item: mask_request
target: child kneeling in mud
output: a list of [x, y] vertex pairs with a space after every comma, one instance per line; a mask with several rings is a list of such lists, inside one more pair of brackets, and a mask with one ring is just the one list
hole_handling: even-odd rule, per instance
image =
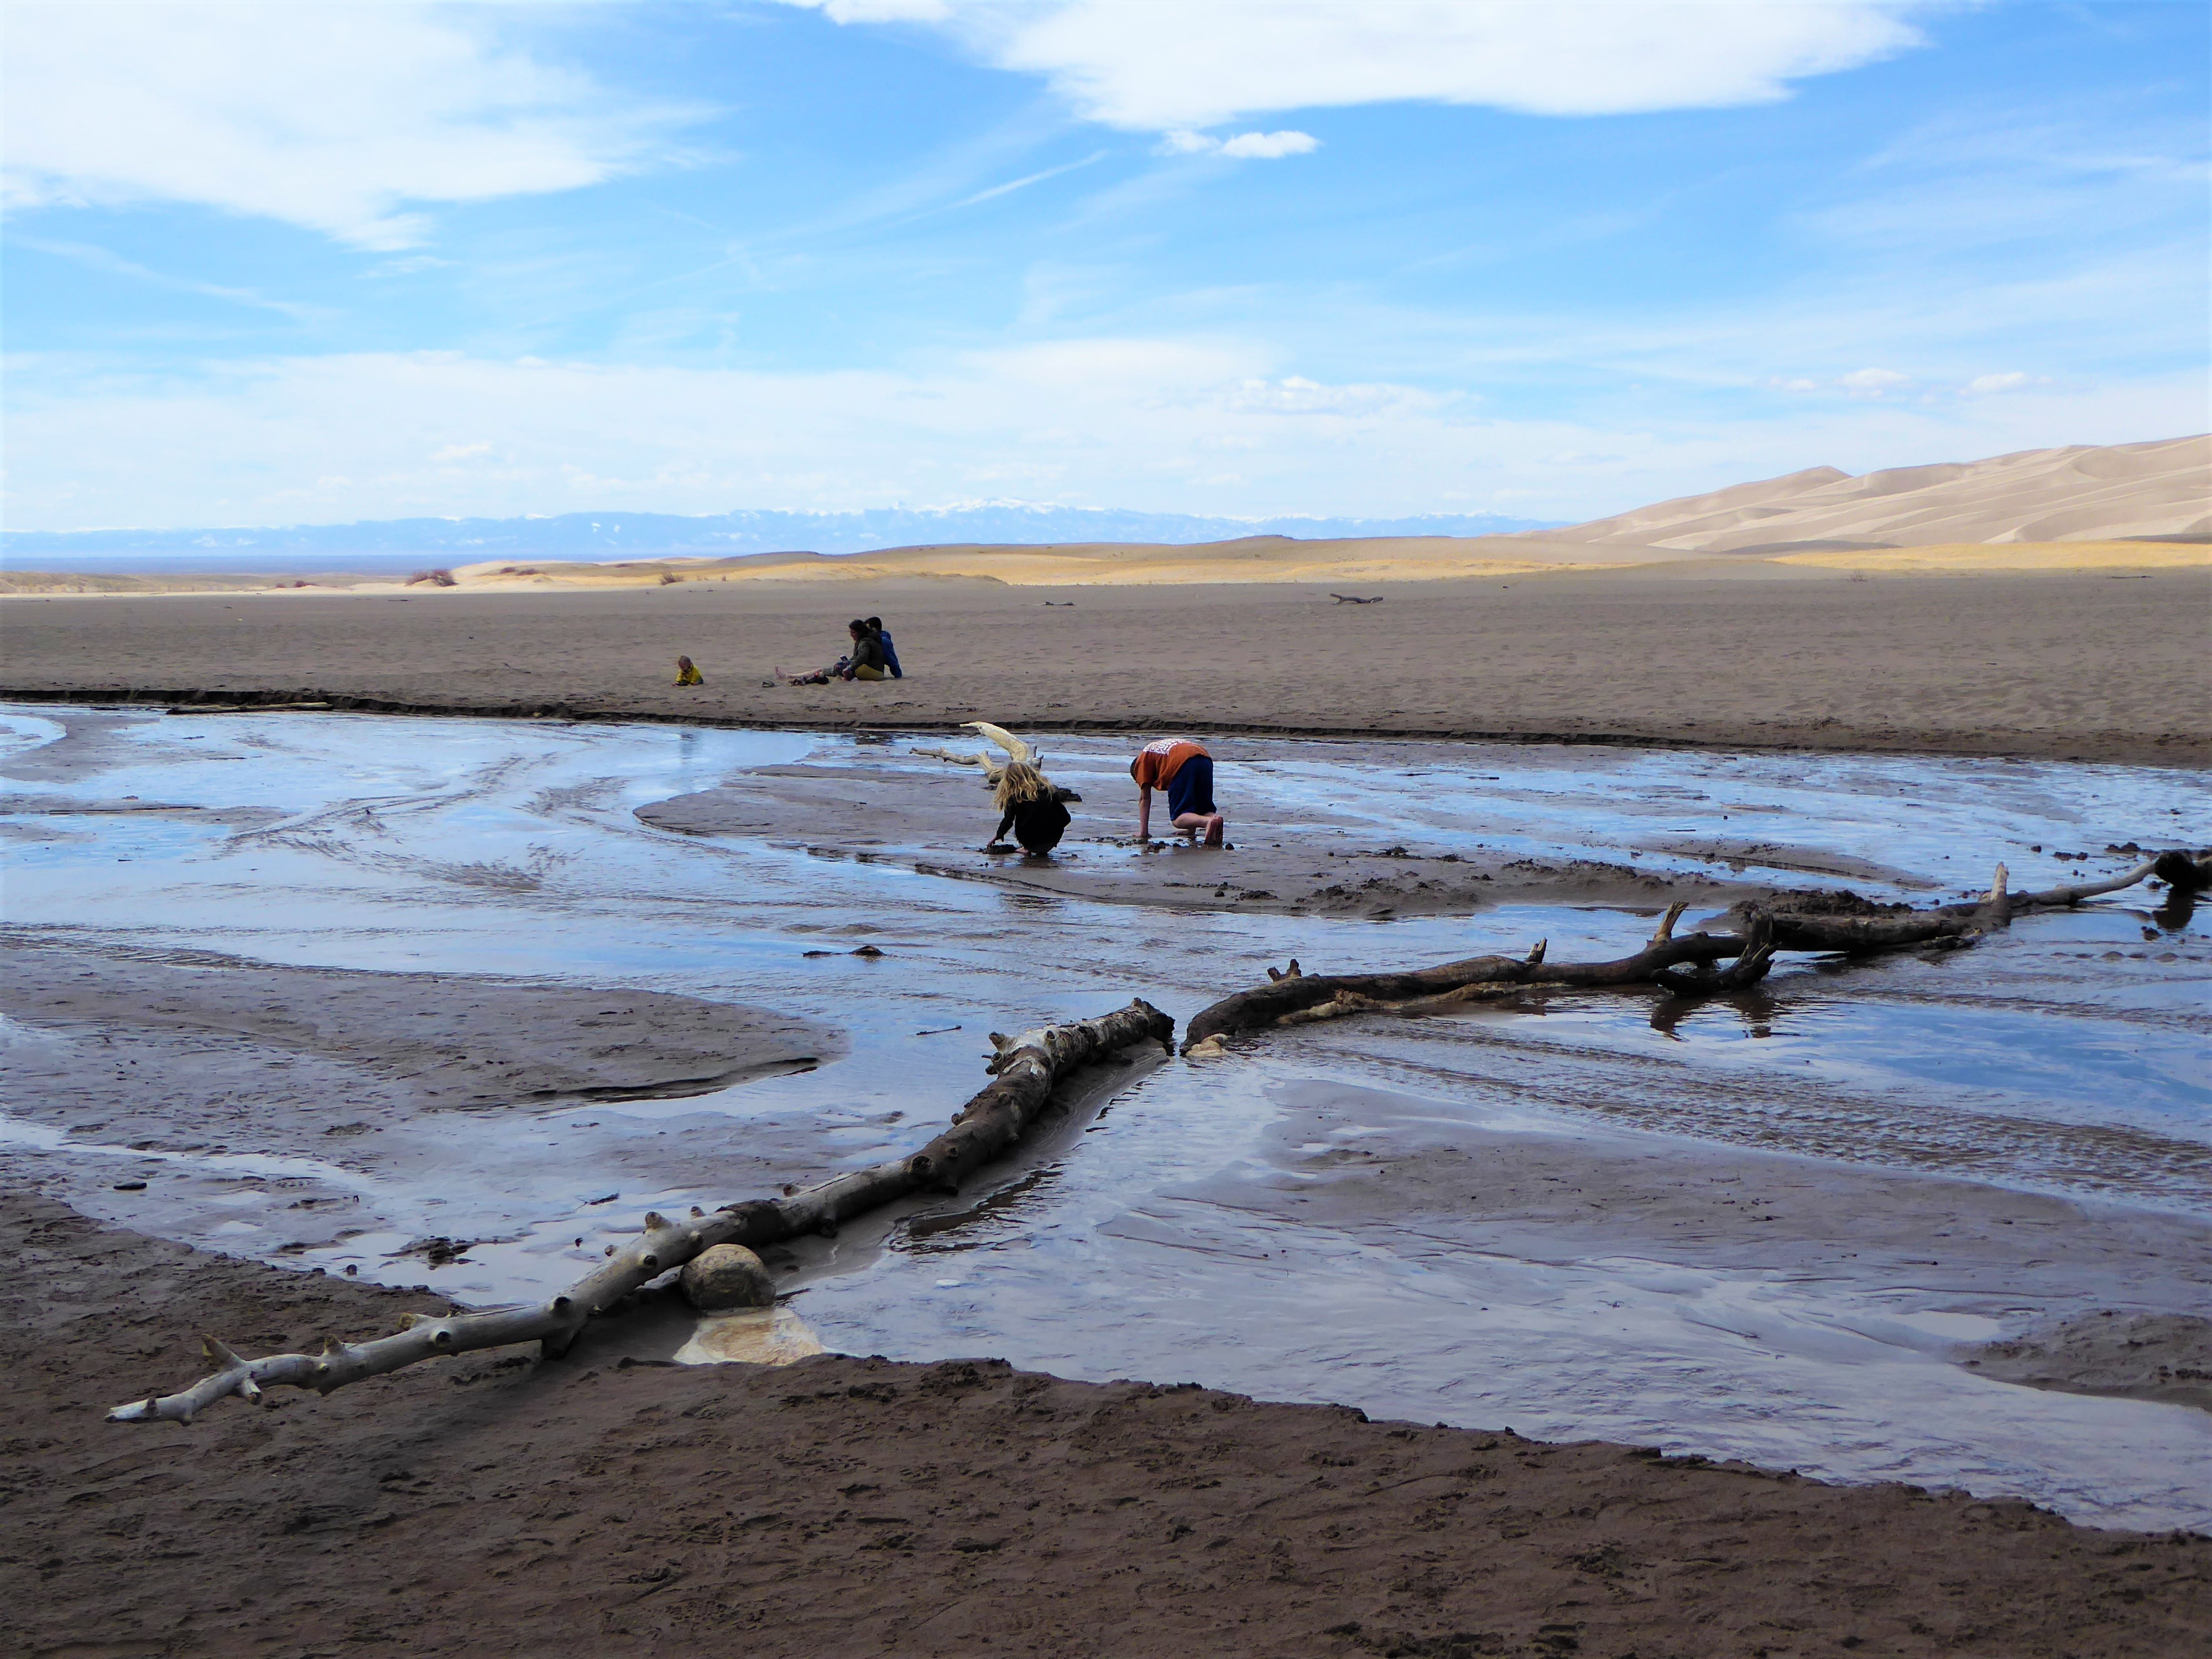
[[995, 794], [995, 802], [1004, 815], [986, 851], [1001, 850], [1010, 827], [1022, 848], [1032, 855], [1048, 854], [1059, 844], [1071, 820], [1060, 793], [1035, 766], [1024, 762], [1012, 761], [1004, 769]]
[[1164, 738], [1147, 745], [1131, 763], [1130, 774], [1140, 787], [1139, 841], [1149, 842], [1152, 792], [1156, 787], [1166, 792], [1171, 823], [1194, 842], [1201, 838], [1210, 848], [1224, 846], [1225, 819], [1214, 805], [1212, 793], [1213, 765], [1209, 752], [1194, 740]]

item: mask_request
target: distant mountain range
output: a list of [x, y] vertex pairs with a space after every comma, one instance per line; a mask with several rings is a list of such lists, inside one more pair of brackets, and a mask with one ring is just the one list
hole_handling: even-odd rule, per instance
[[1288, 518], [1251, 520], [1006, 503], [816, 514], [755, 510], [704, 516], [610, 512], [501, 519], [408, 519], [270, 528], [0, 532], [0, 563], [15, 569], [168, 569], [248, 570], [280, 565], [287, 568], [382, 569], [428, 562], [454, 565], [504, 558], [603, 561], [684, 555], [724, 556], [784, 550], [842, 554], [925, 544], [1129, 542], [1188, 544], [1270, 534], [1307, 539], [1415, 536], [1472, 537], [1545, 528], [1552, 522], [1489, 514], [1433, 514], [1396, 519]]

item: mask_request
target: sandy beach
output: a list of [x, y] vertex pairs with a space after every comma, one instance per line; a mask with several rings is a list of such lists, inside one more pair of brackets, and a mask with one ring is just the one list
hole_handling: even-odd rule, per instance
[[113, 1429], [92, 1408], [193, 1364], [180, 1332], [217, 1328], [274, 1348], [374, 1332], [434, 1298], [254, 1267], [94, 1226], [11, 1181], [0, 1214], [14, 1275], [5, 1294], [5, 1369], [34, 1428], [9, 1444], [9, 1568], [18, 1583], [17, 1638], [31, 1653], [297, 1654], [313, 1629], [360, 1653], [524, 1652], [580, 1643], [596, 1654], [657, 1654], [734, 1641], [764, 1655], [1198, 1652], [1224, 1656], [1602, 1654], [1687, 1659], [1848, 1651], [2031, 1656], [2183, 1655], [2205, 1641], [2212, 1542], [2081, 1530], [2028, 1506], [1899, 1487], [1838, 1488], [1778, 1473], [1601, 1444], [1547, 1446], [1510, 1434], [1374, 1421], [1336, 1407], [1269, 1405], [1195, 1387], [1071, 1383], [975, 1358], [921, 1365], [826, 1356], [786, 1369], [665, 1367], [587, 1349], [555, 1367], [483, 1356], [258, 1413], [237, 1407], [184, 1430]]
[[[2194, 568], [1868, 578], [1825, 569], [1690, 559], [1665, 565], [1365, 586], [1382, 605], [1339, 605], [1326, 588], [1297, 584], [1026, 587], [988, 581], [684, 583], [614, 590], [44, 598], [0, 601], [9, 696], [164, 702], [252, 697], [405, 711], [649, 719], [797, 727], [919, 729], [985, 718], [1017, 729], [1500, 737], [1685, 745], [1967, 754], [2198, 765], [2212, 757], [2212, 664], [2202, 647], [2212, 571]], [[793, 689], [765, 681], [831, 661], [855, 612], [884, 617], [907, 672], [899, 682]], [[708, 684], [680, 691], [672, 684], [678, 653], [699, 662]]]

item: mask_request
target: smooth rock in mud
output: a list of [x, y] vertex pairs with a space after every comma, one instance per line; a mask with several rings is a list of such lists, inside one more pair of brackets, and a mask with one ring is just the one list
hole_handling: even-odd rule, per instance
[[703, 1311], [773, 1305], [775, 1297], [774, 1283], [760, 1257], [743, 1246], [726, 1243], [711, 1247], [684, 1267], [681, 1276], [682, 1291], [695, 1309]]

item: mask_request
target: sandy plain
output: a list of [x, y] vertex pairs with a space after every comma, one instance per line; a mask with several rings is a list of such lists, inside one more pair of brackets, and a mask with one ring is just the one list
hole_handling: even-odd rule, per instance
[[[1338, 604], [1328, 586], [1291, 582], [1030, 586], [981, 579], [699, 581], [595, 588], [17, 598], [0, 602], [5, 694], [34, 700], [315, 701], [389, 711], [659, 720], [787, 727], [929, 729], [979, 718], [1028, 731], [1504, 737], [1645, 744], [1975, 754], [2197, 766], [2212, 758], [2212, 574], [2202, 547], [2144, 544], [2181, 567], [2077, 568], [2095, 550], [2073, 547], [2065, 571], [1883, 575], [1777, 560], [1680, 556], [1666, 562], [1360, 586], [1382, 604]], [[789, 688], [774, 678], [834, 659], [854, 613], [884, 616], [908, 672], [895, 683]], [[681, 691], [672, 684], [679, 652], [701, 664], [707, 685]], [[1923, 549], [1882, 558], [1941, 560]]]

